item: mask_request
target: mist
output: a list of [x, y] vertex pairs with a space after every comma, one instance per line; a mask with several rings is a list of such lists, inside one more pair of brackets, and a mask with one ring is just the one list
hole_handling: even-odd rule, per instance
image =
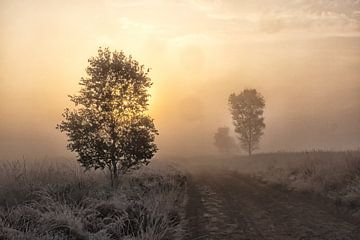
[[156, 1], [150, 3], [139, 1], [107, 1], [100, 3], [96, 1], [80, 1], [75, 4], [43, 1], [1, 1], [0, 8], [0, 159], [37, 158], [48, 156], [72, 156], [66, 149], [66, 137], [54, 128], [61, 120], [61, 113], [65, 107], [71, 107], [67, 95], [77, 93], [79, 79], [84, 76], [88, 58], [95, 55], [98, 46], [108, 46], [113, 50], [122, 50], [150, 69], [154, 84], [152, 88], [149, 113], [154, 119], [160, 134], [156, 140], [159, 148], [158, 156], [169, 155], [213, 154], [217, 152], [214, 143], [214, 135], [218, 127], [233, 127], [228, 107], [228, 98], [231, 93], [239, 93], [245, 88], [256, 88], [265, 97], [265, 134], [261, 140], [259, 152], [310, 150], [314, 149], [335, 150], [360, 149], [360, 6], [358, 1], [310, 1], [302, 0], [292, 4], [282, 1], [225, 1], [182, 1], [178, 2]]

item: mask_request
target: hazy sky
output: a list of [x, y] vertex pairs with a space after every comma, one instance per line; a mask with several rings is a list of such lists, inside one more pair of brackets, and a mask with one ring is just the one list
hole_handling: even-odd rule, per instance
[[161, 153], [179, 154], [196, 153], [211, 153], [216, 150], [213, 146], [213, 135], [218, 127], [232, 126], [226, 100], [231, 92], [239, 92], [245, 88], [257, 88], [266, 98], [265, 122], [267, 126], [261, 144], [261, 151], [324, 149], [355, 149], [360, 147], [360, 0], [195, 0], [115, 1], [72, 1], [0, 0], [0, 158], [67, 155], [65, 136], [54, 128], [60, 120], [63, 109], [70, 105], [67, 95], [77, 93], [79, 79], [84, 76], [88, 58], [95, 55], [99, 46], [108, 46], [113, 50], [122, 50], [152, 69], [151, 76], [154, 81], [150, 111], [160, 132], [157, 140]]

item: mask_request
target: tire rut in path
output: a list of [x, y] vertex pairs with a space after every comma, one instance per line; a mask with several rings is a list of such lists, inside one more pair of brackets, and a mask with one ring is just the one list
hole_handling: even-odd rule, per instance
[[188, 225], [189, 233], [187, 239], [191, 240], [202, 239], [240, 239], [258, 240], [262, 239], [285, 240], [299, 239], [330, 240], [353, 240], [360, 239], [360, 226], [350, 222], [336, 215], [319, 202], [305, 194], [285, 191], [259, 183], [248, 177], [225, 170], [213, 170], [195, 174], [189, 180], [189, 199], [187, 207]]

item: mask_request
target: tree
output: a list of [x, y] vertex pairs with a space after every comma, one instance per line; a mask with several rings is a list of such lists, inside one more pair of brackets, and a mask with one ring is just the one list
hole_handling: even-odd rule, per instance
[[230, 130], [229, 129], [228, 127], [219, 127], [217, 131], [214, 136], [214, 143], [217, 148], [218, 148], [219, 152], [227, 154], [236, 152], [237, 150], [237, 145], [234, 138], [229, 135]]
[[155, 127], [152, 118], [145, 114], [148, 107], [148, 100], [150, 96], [147, 91], [151, 87], [152, 82], [148, 75], [150, 69], [146, 69], [130, 56], [128, 57], [121, 51], [110, 52], [108, 48], [99, 48], [97, 56], [89, 59], [89, 65], [86, 70], [87, 76], [79, 81], [81, 88], [78, 95], [69, 96], [70, 100], [75, 104], [75, 108], [71, 110], [67, 108], [62, 115], [64, 119], [57, 127], [61, 132], [65, 132], [68, 138], [68, 149], [76, 153], [77, 159], [85, 169], [109, 169], [112, 186], [117, 181], [119, 173], [123, 174], [132, 169], [137, 169], [143, 165], [147, 165], [158, 149], [154, 141], [158, 132]]
[[255, 90], [257, 89], [244, 89], [241, 93], [237, 95], [233, 93], [229, 98], [229, 102], [230, 110], [235, 128], [235, 132], [239, 135], [239, 139], [241, 143], [242, 147], [248, 151], [249, 156], [251, 156], [252, 152], [258, 148], [259, 141], [265, 127], [264, 121], [263, 112], [265, 105], [265, 101], [262, 95]]

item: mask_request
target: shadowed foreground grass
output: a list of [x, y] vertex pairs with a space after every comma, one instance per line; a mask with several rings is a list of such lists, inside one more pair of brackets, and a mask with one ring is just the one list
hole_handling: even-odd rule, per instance
[[183, 212], [185, 201], [186, 180], [183, 173], [170, 167], [147, 167], [143, 169], [122, 177], [118, 186], [110, 189], [107, 177], [102, 172], [84, 172], [73, 164], [61, 162], [51, 164], [47, 162], [41, 162], [30, 164], [20, 161], [14, 162], [3, 162], [0, 166], [0, 239], [63, 240], [68, 239], [83, 240], [142, 239], [180, 239], [184, 233]]

